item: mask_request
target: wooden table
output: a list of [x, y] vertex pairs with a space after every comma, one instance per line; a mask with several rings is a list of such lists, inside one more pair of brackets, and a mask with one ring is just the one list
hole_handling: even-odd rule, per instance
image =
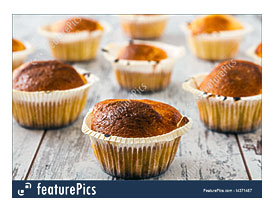
[[[99, 77], [100, 81], [91, 89], [86, 108], [76, 122], [65, 128], [54, 130], [31, 130], [20, 127], [14, 120], [13, 127], [13, 179], [18, 180], [53, 180], [62, 179], [73, 180], [88, 179], [117, 180], [102, 171], [93, 153], [89, 138], [81, 132], [82, 121], [89, 108], [99, 101], [110, 98], [129, 98], [158, 100], [170, 104], [178, 109], [181, 113], [186, 114], [192, 118], [194, 123], [191, 130], [182, 137], [176, 157], [174, 161], [166, 173], [158, 177], [153, 178], [149, 180], [232, 180], [261, 179], [261, 145], [262, 141], [260, 129], [253, 133], [243, 134], [225, 134], [213, 132], [205, 128], [199, 118], [196, 105], [192, 96], [182, 89], [182, 82], [194, 74], [202, 72], [209, 72], [217, 63], [201, 60], [192, 55], [187, 47], [185, 38], [179, 27], [181, 23], [192, 20], [194, 16], [178, 16], [171, 16], [164, 36], [159, 40], [172, 44], [186, 46], [186, 55], [178, 61], [174, 70], [171, 83], [166, 90], [152, 94], [134, 95], [120, 88], [116, 81], [109, 64], [105, 61], [100, 52], [95, 60], [89, 62], [72, 64], [79, 67], [84, 68]], [[37, 27], [64, 18], [64, 16], [54, 16], [14, 15], [13, 20], [13, 37], [30, 42], [35, 47], [35, 51], [27, 60], [43, 60], [52, 59], [46, 40], [37, 33]], [[240, 51], [236, 58], [252, 60], [245, 53], [247, 49], [253, 45], [257, 45], [261, 40], [261, 16], [239, 15], [239, 19], [253, 26], [254, 31], [247, 35], [241, 45]], [[93, 18], [108, 22], [112, 27], [113, 31], [103, 37], [101, 47], [112, 41], [120, 41], [128, 39], [121, 30], [117, 16], [97, 16]]]

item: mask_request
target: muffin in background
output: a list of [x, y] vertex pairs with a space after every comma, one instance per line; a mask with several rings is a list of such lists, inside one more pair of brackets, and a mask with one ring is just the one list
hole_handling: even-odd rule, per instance
[[206, 16], [202, 16], [197, 18], [186, 26], [185, 25], [183, 29], [187, 37], [191, 51], [199, 58], [209, 60], [221, 60], [233, 58], [238, 52], [240, 43], [243, 37], [246, 33], [250, 31], [249, 26], [240, 22], [234, 17], [230, 15], [208, 15]]
[[133, 39], [155, 39], [160, 37], [163, 33], [166, 27], [168, 16], [164, 15], [142, 14], [138, 15], [121, 15], [120, 17], [120, 21], [123, 32], [129, 37]]
[[158, 42], [140, 41], [136, 40], [132, 40], [128, 43], [112, 43], [108, 45], [104, 48], [102, 50], [106, 59], [112, 63], [116, 78], [120, 86], [128, 90], [137, 89], [142, 92], [151, 92], [160, 90], [164, 89], [169, 85], [174, 65], [179, 57], [183, 56], [184, 52], [183, 47], [178, 47]]
[[13, 70], [23, 64], [27, 57], [32, 51], [32, 50], [31, 46], [27, 43], [25, 44], [22, 42], [18, 40], [14, 39], [12, 39], [12, 45], [13, 61], [12, 68]]
[[84, 61], [94, 59], [96, 56], [97, 52], [103, 33], [107, 30], [108, 26], [103, 27], [101, 23], [92, 19], [84, 17], [75, 17], [59, 21], [55, 23], [41, 27], [38, 31], [48, 39], [50, 48], [53, 56], [58, 59], [65, 61]]
[[184, 116], [173, 107], [169, 105], [159, 102], [150, 100], [118, 99], [110, 99], [97, 103], [84, 119], [82, 128], [82, 132], [90, 136], [94, 153], [100, 165], [105, 172], [115, 177], [132, 179], [147, 178], [157, 176], [166, 171], [174, 159], [175, 155], [177, 151], [181, 136], [187, 132], [191, 126], [191, 121], [189, 117]]
[[208, 74], [200, 74], [191, 78], [183, 84], [183, 88], [193, 94], [196, 98], [200, 117], [205, 126], [216, 131], [230, 133], [237, 133], [250, 132], [256, 130], [261, 125], [262, 115], [262, 102], [261, 98], [262, 88], [262, 67], [252, 62], [240, 60], [228, 60], [218, 65]]
[[260, 65], [261, 65], [262, 59], [262, 41], [261, 43], [255, 46], [256, 45], [251, 46], [247, 51], [248, 52], [246, 52], [249, 57], [253, 58], [256, 63]]
[[94, 75], [86, 78], [71, 66], [55, 60], [50, 61], [38, 61], [26, 63], [14, 70], [13, 75], [13, 118], [21, 125], [28, 128], [45, 129], [63, 127], [75, 121], [85, 106], [89, 90], [95, 80]]
[[260, 58], [262, 58], [262, 41], [257, 47], [255, 51], [255, 54]]

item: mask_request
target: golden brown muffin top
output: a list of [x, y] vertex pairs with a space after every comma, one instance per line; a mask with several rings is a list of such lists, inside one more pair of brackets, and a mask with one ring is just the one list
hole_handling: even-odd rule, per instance
[[157, 47], [149, 45], [143, 44], [132, 44], [134, 43], [130, 44], [121, 50], [119, 54], [118, 59], [135, 60], [144, 60], [159, 61], [167, 58], [167, 55], [165, 51]]
[[255, 51], [255, 53], [258, 57], [262, 58], [262, 43], [260, 43], [257, 47]]
[[257, 95], [261, 94], [262, 90], [262, 67], [254, 63], [248, 61], [238, 60], [229, 60], [220, 64], [213, 69], [210, 73], [202, 82], [198, 88], [203, 91], [211, 94], [224, 96], [231, 97], [244, 97]]
[[81, 86], [86, 83], [86, 79], [76, 71], [73, 67], [69, 65], [56, 60], [50, 61], [41, 61], [29, 62], [24, 64], [18, 68], [14, 70], [13, 75], [13, 89], [23, 91], [45, 91], [64, 90], [76, 88]]
[[149, 100], [140, 100], [118, 99], [110, 99], [97, 103], [94, 107], [92, 112], [91, 125], [91, 130], [102, 133], [106, 136], [116, 136], [130, 138], [145, 137], [149, 137], [156, 136], [168, 133], [184, 125], [189, 121], [186, 117], [182, 118], [182, 115], [173, 107], [167, 104], [155, 101]]
[[200, 17], [196, 19], [188, 25], [188, 26], [191, 31], [193, 35], [196, 35], [204, 33], [210, 33], [222, 31], [237, 30], [243, 29], [243, 27], [237, 19], [230, 15], [208, 15], [206, 16]]
[[12, 39], [12, 52], [21, 51], [26, 49], [26, 48], [23, 43], [15, 39]]
[[135, 14], [138, 16], [155, 16], [159, 14], [157, 14]]
[[51, 31], [56, 32], [69, 33], [73, 33], [83, 31], [89, 30], [87, 31], [103, 30], [103, 27], [96, 21], [91, 19], [80, 17], [75, 17], [59, 21], [51, 25]]

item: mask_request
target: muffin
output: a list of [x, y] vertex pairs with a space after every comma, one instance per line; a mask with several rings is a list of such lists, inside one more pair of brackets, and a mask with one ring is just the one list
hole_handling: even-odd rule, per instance
[[28, 55], [32, 52], [32, 48], [31, 47], [29, 44], [24, 44], [20, 41], [15, 39], [12, 39], [12, 45], [13, 61], [12, 68], [13, 70], [18, 67], [24, 63], [24, 61]]
[[90, 136], [94, 153], [100, 165], [105, 172], [115, 177], [135, 179], [142, 178], [147, 178], [159, 175], [167, 170], [174, 158], [177, 151], [181, 136], [186, 133], [191, 126], [191, 120], [179, 112], [171, 106], [163, 103], [150, 100], [111, 99], [97, 103], [86, 116], [83, 122], [82, 132]]
[[135, 39], [155, 39], [160, 37], [163, 33], [165, 29], [168, 18], [168, 16], [164, 15], [155, 15], [146, 14], [142, 15], [122, 15], [120, 16], [120, 20], [121, 26], [125, 34], [129, 37]]
[[205, 16], [199, 17], [184, 27], [184, 32], [186, 33], [191, 51], [199, 58], [209, 60], [222, 60], [232, 58], [237, 54], [242, 37], [250, 30], [248, 26], [241, 23], [236, 19], [232, 16], [228, 15], [209, 15]]
[[52, 54], [54, 57], [64, 61], [83, 61], [90, 60], [96, 57], [97, 52], [101, 38], [105, 30], [102, 25], [98, 22], [94, 20], [88, 18], [80, 17], [75, 17], [59, 21], [50, 25], [46, 25], [39, 29], [39, 32], [43, 35], [48, 39]]
[[162, 43], [157, 42], [141, 41], [135, 40], [128, 43], [113, 43], [108, 45], [102, 50], [106, 59], [111, 62], [114, 70], [117, 81], [121, 87], [130, 90], [138, 90], [141, 92], [149, 92], [161, 90], [165, 88], [169, 85], [173, 68], [175, 63], [179, 57], [183, 55], [184, 50], [183, 47], [177, 47], [170, 45]]
[[261, 65], [262, 57], [262, 42], [256, 46], [255, 45], [249, 48], [247, 52], [247, 55], [252, 58], [253, 58], [256, 63]]
[[21, 125], [28, 128], [45, 129], [63, 127], [75, 121], [85, 106], [89, 90], [95, 80], [94, 76], [85, 77], [71, 66], [55, 60], [50, 61], [39, 61], [26, 63], [13, 71], [13, 118]]
[[221, 132], [238, 133], [248, 132], [256, 130], [260, 126], [262, 118], [262, 102], [261, 98], [262, 88], [262, 70], [261, 66], [251, 62], [240, 60], [228, 60], [218, 65], [208, 74], [200, 74], [193, 77], [183, 84], [184, 89], [194, 94], [196, 98], [200, 117], [205, 126], [213, 130]]
[[255, 51], [255, 54], [260, 58], [262, 58], [262, 43], [260, 43], [257, 47]]

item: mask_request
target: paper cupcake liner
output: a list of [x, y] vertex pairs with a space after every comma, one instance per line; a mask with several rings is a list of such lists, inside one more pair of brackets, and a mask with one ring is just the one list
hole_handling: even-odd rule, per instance
[[53, 32], [49, 31], [50, 25], [43, 26], [39, 30], [40, 33], [48, 39], [49, 44], [52, 54], [54, 57], [64, 61], [84, 61], [94, 59], [96, 56], [97, 52], [102, 36], [104, 32], [109, 32], [111, 29], [107, 23], [104, 22], [99, 24], [103, 26], [104, 30], [96, 30], [91, 32], [87, 31], [78, 32], [74, 33], [61, 33]]
[[127, 36], [131, 38], [138, 39], [152, 39], [160, 37], [163, 33], [167, 24], [168, 16], [164, 15], [150, 16], [145, 16], [127, 15], [123, 15], [120, 17], [121, 21], [120, 22], [123, 30]]
[[84, 119], [82, 127], [82, 132], [90, 137], [94, 153], [102, 169], [107, 173], [115, 177], [133, 179], [147, 178], [157, 176], [166, 171], [174, 159], [177, 151], [181, 136], [189, 130], [192, 124], [191, 119], [188, 118], [189, 122], [185, 125], [169, 133], [163, 135], [145, 138], [126, 138], [106, 135], [94, 131], [90, 129], [92, 115], [90, 111]]
[[257, 47], [258, 46], [253, 46], [249, 48], [246, 53], [249, 57], [253, 58], [255, 62], [256, 63], [260, 65], [262, 64], [262, 58], [259, 57], [255, 52], [255, 51]]
[[251, 26], [243, 23], [244, 29], [240, 30], [224, 31], [220, 32], [197, 35], [192, 35], [191, 31], [188, 29], [187, 25], [182, 25], [181, 28], [187, 37], [187, 38], [191, 52], [199, 58], [209, 60], [221, 60], [233, 58], [238, 52], [240, 43], [244, 36], [246, 34], [252, 30]]
[[184, 83], [183, 84], [183, 88], [187, 91], [191, 92], [196, 98], [197, 103], [200, 117], [205, 126], [213, 130], [221, 132], [230, 133], [241, 133], [253, 131], [257, 129], [261, 125], [262, 117], [262, 104], [261, 95], [259, 95], [248, 97], [234, 98], [236, 97], [215, 96], [210, 93], [207, 93], [200, 90], [197, 87], [208, 74], [200, 74], [193, 77]]
[[168, 72], [150, 73], [147, 74], [143, 73], [135, 72], [131, 72], [119, 70], [115, 70], [115, 73], [117, 81], [122, 88], [129, 90], [139, 90], [140, 92], [144, 92], [144, 93], [153, 91], [157, 91], [167, 88], [170, 83], [172, 71]]
[[27, 57], [27, 56], [33, 52], [33, 49], [31, 45], [27, 42], [23, 42], [26, 48], [25, 50], [13, 52], [13, 59], [12, 68], [13, 70], [17, 68], [18, 67], [23, 64]]
[[112, 43], [108, 45], [102, 49], [104, 57], [111, 62], [113, 69], [115, 72], [117, 81], [122, 87], [128, 89], [128, 90], [133, 89], [142, 88], [146, 87], [146, 91], [154, 91], [163, 89], [169, 85], [170, 81], [171, 74], [175, 64], [179, 57], [184, 56], [184, 47], [177, 47], [170, 45], [158, 42], [146, 41], [135, 40], [133, 41], [129, 41], [139, 44], [147, 44], [155, 46], [160, 48], [164, 50], [167, 54], [168, 58], [158, 62], [154, 61], [146, 61], [124, 60], [118, 60], [117, 57], [119, 53], [122, 48], [128, 45], [128, 42], [118, 43]]
[[[30, 92], [15, 90], [13, 88], [13, 116], [16, 121], [21, 125], [28, 128], [39, 129], [47, 129], [63, 127], [71, 123], [76, 120], [84, 108], [85, 107], [90, 87], [99, 79], [93, 75], [88, 76], [90, 77], [86, 77], [87, 83], [80, 87], [72, 89], [61, 91], [52, 91], [46, 92], [42, 91], [34, 92]], [[76, 69], [81, 73], [83, 70]]]

